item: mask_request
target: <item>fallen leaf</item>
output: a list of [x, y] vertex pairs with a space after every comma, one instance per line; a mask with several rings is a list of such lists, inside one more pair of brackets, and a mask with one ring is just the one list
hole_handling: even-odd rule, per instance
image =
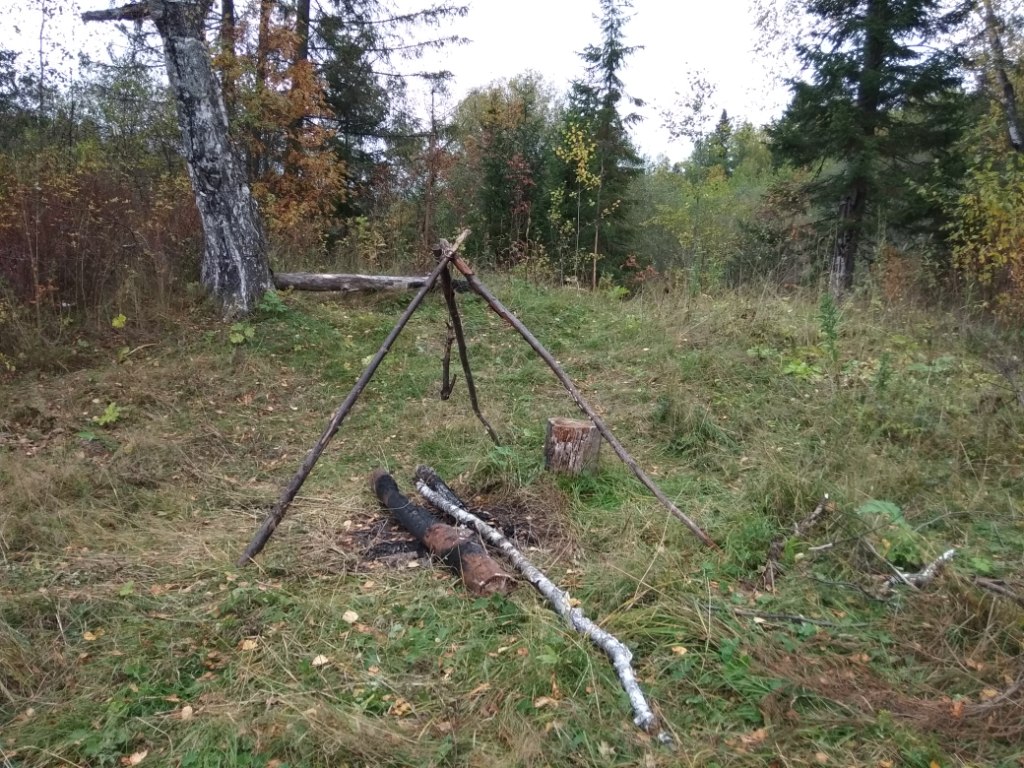
[[148, 754], [148, 750], [143, 750], [132, 754], [129, 756], [122, 757], [120, 761], [122, 765], [129, 766], [134, 766], [140, 764]]
[[740, 734], [737, 738], [729, 740], [730, 745], [738, 747], [742, 752], [751, 747], [755, 747], [761, 744], [767, 739], [768, 731], [767, 727], [763, 727], [746, 734]]
[[252, 651], [256, 649], [258, 644], [257, 640], [253, 638], [247, 638], [243, 639], [239, 645], [240, 650], [245, 651]]
[[954, 718], [958, 720], [962, 718], [965, 706], [964, 701], [962, 699], [952, 702], [950, 715]]
[[330, 663], [330, 659], [326, 655], [320, 654], [313, 658], [311, 663], [313, 667], [321, 667], [326, 665]]
[[359, 615], [354, 611], [348, 610], [343, 613], [342, 618], [346, 623], [350, 624], [354, 624], [359, 619]]
[[984, 688], [979, 694], [979, 698], [981, 702], [989, 701], [997, 697], [999, 693], [996, 689], [992, 688]]
[[185, 721], [190, 720], [193, 716], [194, 712], [194, 708], [190, 705], [185, 704], [181, 709], [179, 715], [181, 720]]
[[90, 642], [95, 641], [104, 635], [105, 631], [101, 628], [96, 630], [95, 632], [91, 631], [87, 631], [83, 632], [82, 636], [85, 641]]
[[557, 700], [547, 696], [541, 696], [534, 700], [533, 705], [535, 708], [540, 709], [548, 706], [557, 707], [558, 705]]
[[615, 755], [615, 749], [610, 745], [607, 742], [601, 741], [598, 746], [598, 751], [601, 756], [605, 758], [608, 758]]
[[387, 713], [398, 718], [412, 713], [412, 705], [406, 700], [400, 697], [395, 699]]
[[686, 647], [677, 645], [671, 648], [672, 653], [679, 656], [682, 656], [688, 653], [688, 649]]
[[819, 764], [824, 765], [829, 762], [829, 758], [827, 754], [819, 751], [815, 753], [815, 762]]

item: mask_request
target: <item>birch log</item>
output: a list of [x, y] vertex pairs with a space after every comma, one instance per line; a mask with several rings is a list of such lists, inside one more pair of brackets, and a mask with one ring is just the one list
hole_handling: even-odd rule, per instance
[[644, 731], [653, 735], [663, 744], [672, 744], [671, 737], [649, 705], [632, 668], [632, 654], [628, 647], [611, 634], [598, 626], [577, 607], [573, 607], [569, 593], [559, 588], [535, 566], [501, 533], [467, 510], [459, 498], [430, 467], [422, 466], [417, 469], [417, 488], [425, 499], [460, 523], [474, 528], [484, 540], [499, 550], [512, 564], [547, 600], [570, 627], [587, 638], [607, 654], [630, 701], [634, 715], [634, 723]]
[[377, 468], [370, 476], [370, 487], [398, 523], [425, 545], [432, 554], [458, 573], [468, 588], [475, 594], [485, 596], [496, 594], [508, 595], [516, 584], [489, 555], [486, 550], [472, 533], [463, 528], [457, 528], [439, 521], [426, 509], [412, 502], [400, 492], [394, 479], [385, 469]]

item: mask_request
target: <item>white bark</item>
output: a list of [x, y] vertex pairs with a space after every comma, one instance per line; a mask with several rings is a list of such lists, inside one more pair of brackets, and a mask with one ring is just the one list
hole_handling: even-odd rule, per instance
[[223, 303], [226, 316], [247, 314], [272, 285], [262, 224], [241, 163], [229, 141], [227, 114], [220, 87], [214, 74], [205, 42], [200, 36], [207, 2], [189, 3], [149, 0], [150, 11], [163, 40], [168, 77], [175, 95], [183, 150], [204, 229], [204, 252], [201, 271], [202, 284]]
[[630, 701], [634, 714], [634, 723], [644, 731], [655, 735], [658, 741], [665, 744], [671, 744], [671, 735], [661, 727], [660, 719], [653, 713], [639, 684], [631, 664], [632, 654], [626, 645], [585, 616], [581, 609], [573, 606], [569, 593], [559, 588], [537, 568], [500, 532], [468, 511], [461, 501], [430, 467], [420, 467], [417, 471], [417, 488], [424, 498], [462, 524], [472, 526], [482, 538], [503, 553], [517, 570], [542, 594], [571, 628], [585, 636], [607, 654]]
[[222, 302], [227, 317], [248, 313], [272, 285], [263, 228], [243, 167], [229, 140], [227, 115], [220, 87], [214, 74], [203, 34], [203, 24], [212, 0], [146, 0], [113, 9], [83, 13], [83, 21], [150, 19], [155, 23], [163, 43], [169, 82], [175, 97], [183, 152], [203, 226], [204, 248], [200, 279], [210, 293]]
[[885, 583], [886, 588], [904, 584], [920, 588], [925, 586], [934, 580], [945, 564], [955, 556], [956, 549], [949, 549], [917, 573], [907, 573], [897, 569], [897, 574], [889, 578]]

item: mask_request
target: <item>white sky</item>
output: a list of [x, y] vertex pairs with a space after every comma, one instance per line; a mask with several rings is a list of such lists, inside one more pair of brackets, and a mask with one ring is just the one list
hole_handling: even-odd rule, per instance
[[[644, 46], [630, 58], [623, 76], [628, 94], [645, 100], [644, 121], [634, 128], [634, 137], [642, 153], [654, 158], [663, 153], [675, 161], [687, 155], [688, 145], [670, 140], [660, 113], [674, 105], [678, 94], [688, 95], [691, 76], [697, 73], [717, 87], [706, 111], [712, 123], [724, 107], [732, 117], [761, 124], [780, 114], [789, 96], [768, 71], [781, 69], [779, 60], [757, 61], [753, 50], [757, 37], [749, 0], [716, 0], [710, 3], [681, 0], [634, 0], [632, 15], [625, 28], [626, 44]], [[595, 16], [600, 10], [598, 0], [468, 0], [470, 14], [437, 33], [465, 36], [472, 41], [415, 64], [415, 68], [445, 68], [454, 72], [450, 108], [470, 89], [532, 69], [562, 93], [573, 78], [583, 75], [583, 63], [577, 54], [588, 45], [601, 43], [600, 30]], [[0, 0], [1, 4], [18, 3], [0, 17], [0, 44], [26, 52], [22, 62], [35, 61], [39, 44], [41, 5], [54, 7], [57, 15], [47, 22], [43, 35], [59, 52], [50, 55], [50, 64], [60, 69], [73, 69], [75, 53], [84, 48], [100, 56], [108, 43], [119, 39], [107, 23], [82, 24], [80, 11], [111, 7], [111, 0]], [[429, 4], [427, 0], [395, 0], [398, 7], [416, 9]], [[63, 60], [59, 48], [67, 52]]]
[[[689, 95], [690, 74], [699, 73], [717, 87], [709, 109], [714, 122], [724, 107], [734, 117], [761, 124], [780, 114], [788, 100], [788, 94], [767, 71], [772, 68], [754, 60], [753, 48], [758, 38], [748, 0], [716, 0], [712, 2], [677, 0], [634, 0], [632, 16], [625, 26], [625, 44], [644, 46], [630, 57], [623, 78], [628, 94], [649, 103], [643, 111], [644, 121], [634, 129], [634, 136], [642, 152], [653, 158], [663, 153], [673, 160], [683, 159], [689, 148], [677, 142], [673, 144], [662, 126], [661, 111], [673, 106], [677, 93]], [[453, 24], [453, 33], [472, 39], [471, 43], [445, 52], [440, 64], [457, 75], [452, 91], [456, 99], [469, 89], [531, 69], [537, 71], [559, 91], [564, 91], [571, 80], [583, 74], [583, 62], [577, 54], [590, 44], [601, 44], [601, 35], [596, 15], [600, 10], [598, 0], [518, 0], [512, 3], [495, 0], [469, 0], [470, 13]], [[779, 61], [768, 62], [778, 69]]]

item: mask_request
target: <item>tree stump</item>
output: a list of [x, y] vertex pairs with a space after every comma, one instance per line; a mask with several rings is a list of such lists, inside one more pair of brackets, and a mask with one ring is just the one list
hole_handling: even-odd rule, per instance
[[559, 417], [548, 418], [544, 451], [546, 469], [557, 473], [575, 475], [596, 468], [602, 438], [595, 424], [588, 420], [577, 420]]

